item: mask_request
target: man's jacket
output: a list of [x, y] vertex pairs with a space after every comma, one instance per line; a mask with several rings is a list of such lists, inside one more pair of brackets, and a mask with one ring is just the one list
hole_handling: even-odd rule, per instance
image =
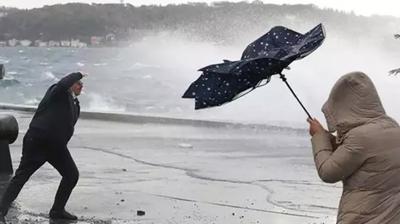
[[70, 90], [71, 86], [82, 78], [82, 74], [78, 72], [79, 73], [72, 73], [63, 78], [57, 83], [51, 86], [48, 90], [40, 103], [36, 112], [29, 126], [29, 131], [32, 135], [50, 140], [62, 144], [67, 144], [74, 132], [74, 126], [79, 118], [80, 110], [79, 102], [76, 97], [75, 100]]

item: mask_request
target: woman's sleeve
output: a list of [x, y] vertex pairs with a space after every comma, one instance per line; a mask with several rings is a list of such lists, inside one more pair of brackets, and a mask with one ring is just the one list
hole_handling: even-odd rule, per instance
[[364, 162], [366, 157], [359, 137], [358, 138], [353, 134], [349, 134], [343, 142], [335, 150], [332, 144], [330, 134], [326, 132], [315, 134], [312, 138], [312, 146], [313, 150], [314, 160], [318, 173], [319, 177], [325, 182], [329, 183], [333, 183], [344, 180], [353, 174]]

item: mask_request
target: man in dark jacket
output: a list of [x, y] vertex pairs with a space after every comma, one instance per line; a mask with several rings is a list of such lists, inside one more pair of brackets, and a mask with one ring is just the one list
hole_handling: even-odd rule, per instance
[[56, 194], [54, 203], [49, 214], [51, 219], [59, 219], [76, 220], [77, 217], [65, 211], [65, 206], [73, 189], [78, 181], [79, 173], [67, 147], [68, 142], [72, 136], [74, 131], [74, 126], [78, 119], [80, 112], [79, 102], [76, 96], [80, 95], [82, 88], [82, 82], [80, 81], [84, 75], [79, 72], [68, 74], [57, 83], [51, 86], [48, 90], [40, 103], [27, 132], [23, 140], [23, 146], [21, 162], [16, 172], [2, 198], [0, 205], [0, 223], [7, 213], [11, 204], [16, 198], [24, 185], [33, 173], [39, 169], [45, 162], [49, 162], [61, 175], [62, 179]]

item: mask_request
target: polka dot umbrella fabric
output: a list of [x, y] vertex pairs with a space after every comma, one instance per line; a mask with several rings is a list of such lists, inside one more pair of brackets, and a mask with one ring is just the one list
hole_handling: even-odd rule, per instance
[[318, 48], [322, 43], [325, 37], [324, 26], [320, 24], [305, 34], [299, 33], [282, 26], [278, 26], [274, 27], [268, 32], [247, 46], [242, 55], [240, 60], [236, 61], [229, 61], [225, 60], [223, 63], [210, 65], [200, 69], [202, 75], [195, 81], [190, 86], [183, 95], [183, 98], [195, 98], [195, 109], [199, 109], [222, 105], [235, 99], [245, 92], [247, 92], [259, 87], [263, 80], [269, 81], [272, 75], [280, 74], [284, 68], [288, 67], [291, 62], [305, 57]]

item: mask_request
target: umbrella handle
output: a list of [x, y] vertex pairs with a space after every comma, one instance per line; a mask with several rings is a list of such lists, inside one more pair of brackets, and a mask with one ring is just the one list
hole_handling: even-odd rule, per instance
[[282, 80], [287, 86], [298, 102], [305, 112], [307, 114], [308, 118], [312, 119], [311, 115], [310, 114], [299, 99], [287, 81], [286, 76], [281, 73], [279, 73]]

